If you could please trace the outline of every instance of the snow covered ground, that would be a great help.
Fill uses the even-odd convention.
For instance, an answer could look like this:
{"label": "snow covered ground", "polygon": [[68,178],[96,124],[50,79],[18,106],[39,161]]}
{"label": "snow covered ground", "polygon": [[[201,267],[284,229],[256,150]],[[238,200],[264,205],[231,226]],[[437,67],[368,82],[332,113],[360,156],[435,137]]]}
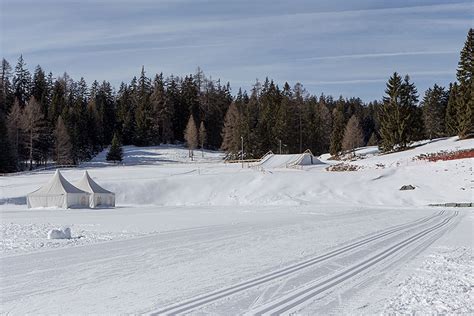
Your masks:
{"label": "snow covered ground", "polygon": [[[379,155],[375,148],[364,148],[357,151],[364,158],[348,162],[362,167],[358,172],[328,172],[325,167],[334,163],[325,155],[319,158],[326,164],[291,168],[241,168],[241,164],[225,164],[221,152],[195,152],[195,161],[188,161],[188,150],[175,146],[160,146],[149,148],[126,146],[124,164],[114,165],[104,162],[105,152],[76,169],[65,170],[63,174],[70,182],[79,179],[86,168],[95,181],[116,193],[117,209],[80,210],[26,209],[25,195],[48,181],[54,171],[0,178],[0,312],[13,314],[114,313],[202,313],[206,314],[281,313],[324,314],[437,313],[472,313],[472,278],[473,208],[427,207],[429,203],[473,202],[472,171],[473,159],[431,162],[413,159],[423,153],[474,148],[474,140],[457,141],[451,138],[433,141],[401,153]],[[47,240],[49,229],[71,227],[72,239]],[[415,185],[414,191],[398,191],[405,184]]]}

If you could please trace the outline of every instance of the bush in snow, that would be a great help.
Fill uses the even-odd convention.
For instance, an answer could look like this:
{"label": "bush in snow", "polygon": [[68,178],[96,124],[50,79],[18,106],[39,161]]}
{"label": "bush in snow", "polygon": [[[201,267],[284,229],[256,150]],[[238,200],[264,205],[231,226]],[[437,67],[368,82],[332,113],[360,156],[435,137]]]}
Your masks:
{"label": "bush in snow", "polygon": [[65,228],[64,230],[58,229],[54,229],[49,231],[48,234],[48,239],[71,239],[71,232],[70,228]]}

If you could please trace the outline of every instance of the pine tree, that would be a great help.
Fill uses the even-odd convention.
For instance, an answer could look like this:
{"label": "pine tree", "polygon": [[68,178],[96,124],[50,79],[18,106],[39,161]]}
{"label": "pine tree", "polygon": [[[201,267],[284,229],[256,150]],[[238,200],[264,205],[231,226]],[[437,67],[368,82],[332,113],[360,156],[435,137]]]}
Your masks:
{"label": "pine tree", "polygon": [[324,98],[320,98],[318,102],[318,113],[320,121],[320,132],[318,141],[318,145],[314,153],[317,154],[322,154],[328,152],[330,147],[331,137],[332,121],[331,114],[329,110],[326,105]]}
{"label": "pine tree", "polygon": [[3,111],[0,110],[0,173],[5,173],[12,172],[16,170],[15,160],[13,154],[12,149],[8,135],[7,125]]}
{"label": "pine tree", "polygon": [[447,96],[444,88],[439,86],[436,83],[433,88],[429,88],[425,93],[424,97],[422,101],[423,118],[426,136],[430,139],[443,136],[445,132],[444,120],[447,103]]}
{"label": "pine tree", "polygon": [[373,132],[370,137],[368,141],[367,146],[374,146],[378,145],[378,142],[375,132]]}
{"label": "pine tree", "polygon": [[12,84],[10,79],[11,77],[11,67],[7,60],[6,61],[3,57],[2,61],[0,73],[0,111],[3,111],[4,114],[8,113],[13,105],[14,101],[14,97]]}
{"label": "pine tree", "polygon": [[135,114],[136,124],[136,132],[135,145],[142,146],[147,146],[153,144],[153,129],[152,131],[153,122],[152,107],[150,102],[151,88],[151,84],[150,79],[146,76],[145,72],[144,67],[142,67],[141,74],[138,83],[134,98],[136,102],[136,110]]}
{"label": "pine tree", "polygon": [[109,152],[107,153],[106,160],[109,161],[113,161],[114,163],[118,161],[121,162],[123,159],[123,151],[118,137],[116,133],[115,133],[113,137]]}
{"label": "pine tree", "polygon": [[32,87],[31,94],[41,106],[42,111],[44,116],[47,117],[47,113],[49,100],[48,101],[49,93],[47,79],[45,74],[41,67],[38,65],[35,70],[33,77]]}
{"label": "pine tree", "polygon": [[202,149],[203,149],[207,142],[207,131],[205,126],[204,121],[201,121],[199,129],[199,144]]}
{"label": "pine tree", "polygon": [[333,112],[333,127],[331,135],[330,151],[331,155],[336,156],[337,156],[342,149],[342,143],[344,135],[344,131],[345,127],[344,117],[343,113],[341,109],[336,108]]}
{"label": "pine tree", "polygon": [[47,110],[48,116],[48,120],[53,128],[56,126],[57,121],[58,117],[66,106],[66,91],[64,82],[60,80],[56,80],[54,83],[52,92],[51,101],[48,111]]}
{"label": "pine tree", "polygon": [[345,128],[343,141],[342,142],[342,149],[346,151],[352,151],[356,148],[364,145],[363,140],[363,132],[358,119],[354,114],[349,120]]}
{"label": "pine tree", "polygon": [[14,104],[9,113],[7,117],[7,126],[10,143],[12,148],[12,152],[14,160],[14,163],[17,167],[22,159],[23,147],[24,141],[23,141],[22,120],[22,111],[20,107],[18,99],[15,99]]}
{"label": "pine tree", "polygon": [[108,81],[103,81],[100,85],[95,98],[96,106],[99,116],[99,122],[102,127],[102,132],[99,136],[101,146],[110,144],[112,139],[115,128],[115,121],[116,117],[115,112],[115,102],[113,94],[113,90],[111,85]]}
{"label": "pine tree", "polygon": [[464,46],[460,54],[460,60],[458,64],[457,74],[457,78],[459,82],[459,86],[457,100],[458,134],[461,139],[473,136],[474,134],[474,77],[473,79],[474,71],[474,30],[471,28],[468,32],[467,38]]}
{"label": "pine tree", "polygon": [[406,126],[405,137],[401,137],[400,147],[405,148],[409,144],[414,141],[423,139],[424,137],[423,114],[422,110],[418,105],[418,93],[414,83],[411,83],[408,75],[405,75],[402,85],[401,103],[402,107],[402,112],[405,116],[407,124]]}
{"label": "pine tree", "polygon": [[24,106],[29,98],[30,94],[31,84],[31,77],[30,73],[26,67],[26,64],[23,59],[22,55],[19,56],[18,62],[15,68],[15,75],[13,79],[14,93],[15,97],[19,100],[20,107],[24,107]]}
{"label": "pine tree", "polygon": [[132,144],[135,137],[135,129],[136,125],[135,116],[135,110],[133,106],[134,105],[131,88],[122,82],[118,93],[117,102],[117,109],[116,114],[119,133],[122,140],[125,145]]}
{"label": "pine tree", "polygon": [[453,83],[455,84],[450,84],[448,104],[446,109],[445,124],[446,134],[449,136],[453,136],[458,134],[459,130],[458,120],[457,113],[457,103],[458,87],[457,83]]}
{"label": "pine tree", "polygon": [[411,141],[419,139],[423,137],[422,132],[423,128],[422,123],[422,114],[421,109],[417,107],[418,97],[416,89],[413,83],[411,83],[407,75],[403,81],[396,71],[389,80],[385,91],[386,95],[384,98],[384,105],[381,109],[380,117],[381,121],[381,125],[380,132],[381,142],[380,146],[383,151],[389,151],[395,148],[404,149]]}
{"label": "pine tree", "polygon": [[201,121],[199,131],[199,141],[201,149],[202,157],[204,157],[204,146],[206,145],[207,141],[207,132],[205,126],[204,121]]}
{"label": "pine tree", "polygon": [[55,132],[55,153],[56,163],[59,165],[65,165],[73,163],[72,150],[71,140],[65,124],[61,116],[58,116]]}
{"label": "pine tree", "polygon": [[188,146],[189,152],[189,156],[192,160],[193,158],[193,150],[197,147],[199,143],[198,136],[198,132],[193,116],[194,115],[190,115],[185,131],[184,136],[186,143],[187,148]]}
{"label": "pine tree", "polygon": [[155,75],[153,86],[153,91],[150,97],[150,103],[151,101],[153,119],[152,123],[155,137],[154,138],[154,142],[157,143],[161,140],[164,143],[168,143],[172,142],[173,138],[172,123],[173,109],[169,106],[170,104],[166,99],[166,94],[164,85],[163,74]]}
{"label": "pine tree", "polygon": [[44,132],[45,124],[44,118],[41,109],[40,104],[36,100],[33,95],[27,103],[23,112],[21,123],[22,129],[26,135],[26,140],[25,147],[28,151],[29,166],[30,170],[33,168],[33,156],[35,149],[36,142]]}

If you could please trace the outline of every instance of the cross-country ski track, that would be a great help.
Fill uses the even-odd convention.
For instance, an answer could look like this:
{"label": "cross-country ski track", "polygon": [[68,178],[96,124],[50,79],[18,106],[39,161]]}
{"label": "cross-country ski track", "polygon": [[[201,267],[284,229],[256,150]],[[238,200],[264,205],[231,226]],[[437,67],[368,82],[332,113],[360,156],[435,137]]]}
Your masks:
{"label": "cross-country ski track", "polygon": [[[259,291],[263,291],[276,282],[282,282],[282,278],[292,278],[302,273],[307,273],[307,269],[326,269],[319,264],[328,264],[335,258],[359,254],[363,250],[371,249],[374,243],[378,242],[379,248],[384,248],[381,252],[371,251],[367,253],[368,260],[356,255],[358,262],[328,277],[317,280],[304,285],[296,290],[258,306],[252,306],[247,310],[238,310],[239,313],[258,314],[273,314],[277,315],[292,312],[296,312],[313,299],[319,294],[330,290],[351,278],[357,277],[360,273],[384,261],[390,262],[390,258],[395,257],[398,253],[415,248],[428,239],[432,241],[438,237],[453,224],[453,219],[458,216],[458,212],[441,212],[404,224],[395,226],[374,234],[370,234],[363,238],[307,260],[243,282],[166,307],[148,312],[154,315],[166,314],[170,315],[192,313],[209,305],[215,305],[219,311],[236,311],[232,309],[222,309],[221,303],[231,305],[239,301],[235,296],[241,295],[245,296],[248,291],[255,288]],[[385,243],[379,241],[387,241],[391,241],[389,247],[383,247]],[[204,312],[215,312],[212,307]]]}

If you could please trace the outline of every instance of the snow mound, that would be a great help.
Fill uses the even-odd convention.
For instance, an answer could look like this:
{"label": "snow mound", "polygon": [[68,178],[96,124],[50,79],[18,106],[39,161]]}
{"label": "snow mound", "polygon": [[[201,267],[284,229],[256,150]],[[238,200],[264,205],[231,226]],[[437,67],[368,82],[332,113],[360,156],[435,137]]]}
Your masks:
{"label": "snow mound", "polygon": [[69,227],[68,227],[64,229],[53,229],[48,232],[48,239],[71,239],[71,231]]}

